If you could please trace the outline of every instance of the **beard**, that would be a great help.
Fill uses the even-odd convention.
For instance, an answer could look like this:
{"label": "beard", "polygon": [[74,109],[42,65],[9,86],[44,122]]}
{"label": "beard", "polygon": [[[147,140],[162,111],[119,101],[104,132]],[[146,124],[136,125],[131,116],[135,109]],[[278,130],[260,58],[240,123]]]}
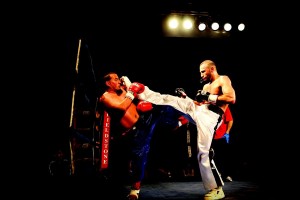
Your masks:
{"label": "beard", "polygon": [[205,80],[201,78],[200,80],[200,84],[203,85],[207,84],[208,82],[209,84],[209,80],[207,79]]}

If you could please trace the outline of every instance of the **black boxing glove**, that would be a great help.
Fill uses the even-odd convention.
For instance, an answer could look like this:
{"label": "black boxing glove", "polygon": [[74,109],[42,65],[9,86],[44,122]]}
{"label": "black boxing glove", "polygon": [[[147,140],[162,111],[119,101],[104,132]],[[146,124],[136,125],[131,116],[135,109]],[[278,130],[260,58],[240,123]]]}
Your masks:
{"label": "black boxing glove", "polygon": [[196,95],[195,100],[198,102],[209,101],[207,102],[215,104],[217,100],[218,96],[219,95],[213,95],[208,92],[202,90],[198,90],[197,94]]}
{"label": "black boxing glove", "polygon": [[176,88],[175,91],[176,96],[184,98],[187,96],[183,88]]}

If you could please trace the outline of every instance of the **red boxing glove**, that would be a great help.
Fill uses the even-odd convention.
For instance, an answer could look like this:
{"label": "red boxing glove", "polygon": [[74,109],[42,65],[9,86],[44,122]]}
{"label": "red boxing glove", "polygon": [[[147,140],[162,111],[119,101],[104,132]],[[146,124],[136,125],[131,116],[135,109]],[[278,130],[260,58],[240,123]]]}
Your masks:
{"label": "red boxing glove", "polygon": [[134,96],[134,97],[138,96],[136,95],[139,94],[143,92],[145,88],[146,87],[142,84],[137,82],[132,83],[129,87],[128,90],[128,91],[132,93]]}
{"label": "red boxing glove", "polygon": [[185,117],[181,116],[178,118],[179,122],[179,127],[188,123],[188,121]]}
{"label": "red boxing glove", "polygon": [[137,106],[137,111],[140,112],[147,112],[152,110],[153,108],[152,103],[145,101],[140,101]]}

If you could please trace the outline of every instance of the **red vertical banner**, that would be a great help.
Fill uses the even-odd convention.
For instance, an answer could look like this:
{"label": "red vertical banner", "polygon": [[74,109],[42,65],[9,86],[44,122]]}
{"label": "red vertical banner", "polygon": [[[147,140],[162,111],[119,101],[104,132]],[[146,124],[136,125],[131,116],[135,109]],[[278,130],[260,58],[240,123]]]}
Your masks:
{"label": "red vertical banner", "polygon": [[101,158],[101,163],[100,168],[103,169],[108,168],[109,158],[109,151],[110,133],[110,117],[106,111],[104,111],[103,127],[102,136],[102,141]]}

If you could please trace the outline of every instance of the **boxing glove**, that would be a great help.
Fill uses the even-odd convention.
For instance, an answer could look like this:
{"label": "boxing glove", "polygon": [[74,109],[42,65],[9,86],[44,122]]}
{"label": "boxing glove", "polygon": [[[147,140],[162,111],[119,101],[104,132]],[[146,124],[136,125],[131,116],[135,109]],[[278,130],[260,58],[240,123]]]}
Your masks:
{"label": "boxing glove", "polygon": [[136,95],[142,93],[144,91],[145,87],[143,84],[136,82],[132,83],[129,87],[128,90],[133,93],[136,98]]}
{"label": "boxing glove", "polygon": [[151,111],[153,108],[152,103],[145,101],[140,101],[137,105],[137,111],[140,112],[144,113],[145,112]]}
{"label": "boxing glove", "polygon": [[219,95],[213,95],[208,92],[202,90],[198,90],[197,94],[196,95],[195,100],[198,102],[209,101],[207,102],[213,103],[215,104],[217,100],[218,96]]}
{"label": "boxing glove", "polygon": [[187,96],[183,88],[176,88],[175,91],[176,96],[184,98]]}
{"label": "boxing glove", "polygon": [[143,92],[145,88],[145,86],[144,85],[140,83],[135,82],[133,83],[132,83],[129,87],[127,92],[125,96],[126,97],[132,100],[138,95],[136,94],[139,94]]}
{"label": "boxing glove", "polygon": [[122,86],[124,86],[127,91],[129,87],[130,87],[131,83],[131,82],[127,76],[122,76],[120,79]]}
{"label": "boxing glove", "polygon": [[230,144],[229,143],[230,136],[229,133],[225,133],[223,137],[221,137],[226,139],[226,143]]}

